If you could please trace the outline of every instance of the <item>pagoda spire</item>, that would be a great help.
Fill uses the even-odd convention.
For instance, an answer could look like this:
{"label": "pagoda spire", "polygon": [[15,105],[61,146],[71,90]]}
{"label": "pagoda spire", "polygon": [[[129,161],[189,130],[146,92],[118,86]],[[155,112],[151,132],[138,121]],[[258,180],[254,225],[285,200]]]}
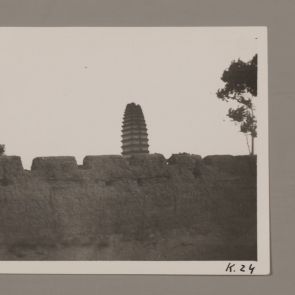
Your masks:
{"label": "pagoda spire", "polygon": [[148,142],[148,138],[147,129],[145,121],[143,112],[142,111],[141,106],[134,103],[127,104],[124,114],[122,129],[122,156],[130,156],[136,154],[149,154],[148,146],[149,148]]}

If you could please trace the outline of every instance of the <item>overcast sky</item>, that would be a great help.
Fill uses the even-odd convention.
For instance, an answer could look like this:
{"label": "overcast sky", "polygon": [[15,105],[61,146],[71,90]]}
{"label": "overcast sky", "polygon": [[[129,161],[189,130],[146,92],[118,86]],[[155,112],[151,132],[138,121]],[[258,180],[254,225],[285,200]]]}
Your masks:
{"label": "overcast sky", "polygon": [[131,102],[140,103],[146,119],[149,135],[151,153],[161,153],[168,157],[173,153],[186,152],[205,156],[211,154],[248,154],[245,136],[239,130],[226,116],[229,105],[216,98],[216,90],[224,85],[220,77],[232,60],[240,58],[245,61],[250,60],[257,51],[257,31],[242,28],[75,28],[0,28],[0,143],[6,144],[6,155],[20,155],[25,168],[29,169],[33,158],[39,156],[73,155],[80,164],[85,155],[121,154],[121,123],[126,104]]}

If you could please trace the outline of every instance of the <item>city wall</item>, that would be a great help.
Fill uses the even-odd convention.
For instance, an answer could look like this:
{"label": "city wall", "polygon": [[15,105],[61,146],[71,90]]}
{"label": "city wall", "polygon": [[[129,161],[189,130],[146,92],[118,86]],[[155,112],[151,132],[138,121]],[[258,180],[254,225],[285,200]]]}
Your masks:
{"label": "city wall", "polygon": [[201,157],[197,155],[177,154],[166,160],[160,153],[126,158],[118,155],[112,156],[86,156],[82,165],[78,166],[74,157],[60,157],[34,158],[30,172],[23,169],[20,157],[14,156],[0,156],[0,260],[199,260],[239,260],[256,259],[256,158],[249,156],[235,156],[225,155]]}

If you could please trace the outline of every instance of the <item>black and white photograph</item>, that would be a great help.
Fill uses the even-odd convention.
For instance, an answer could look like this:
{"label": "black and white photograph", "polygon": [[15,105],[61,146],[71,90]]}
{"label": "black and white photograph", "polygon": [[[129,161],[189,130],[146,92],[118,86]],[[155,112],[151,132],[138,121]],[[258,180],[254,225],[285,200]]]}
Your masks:
{"label": "black and white photograph", "polygon": [[267,275],[270,271],[269,236],[268,105],[267,33],[266,27],[23,27],[0,27],[0,34],[0,239],[0,273],[105,274],[204,274],[227,275]]}

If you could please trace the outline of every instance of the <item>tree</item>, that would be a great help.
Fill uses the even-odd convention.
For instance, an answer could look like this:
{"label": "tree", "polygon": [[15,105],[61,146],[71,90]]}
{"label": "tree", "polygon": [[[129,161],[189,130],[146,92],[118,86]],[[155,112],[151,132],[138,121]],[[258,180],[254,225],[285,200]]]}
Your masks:
{"label": "tree", "polygon": [[4,155],[5,151],[5,145],[1,144],[0,145],[0,156],[3,155]]}
{"label": "tree", "polygon": [[[217,90],[217,97],[222,100],[227,102],[231,101],[237,104],[236,108],[229,108],[227,115],[230,119],[240,125],[240,132],[245,133],[249,152],[252,156],[254,153],[254,140],[257,136],[257,122],[255,114],[255,107],[252,100],[257,96],[257,62],[258,58],[256,54],[249,62],[245,62],[239,59],[236,61],[232,61],[228,69],[223,72],[221,79],[225,84],[224,88]],[[251,136],[251,147],[248,142],[248,136]]]}

